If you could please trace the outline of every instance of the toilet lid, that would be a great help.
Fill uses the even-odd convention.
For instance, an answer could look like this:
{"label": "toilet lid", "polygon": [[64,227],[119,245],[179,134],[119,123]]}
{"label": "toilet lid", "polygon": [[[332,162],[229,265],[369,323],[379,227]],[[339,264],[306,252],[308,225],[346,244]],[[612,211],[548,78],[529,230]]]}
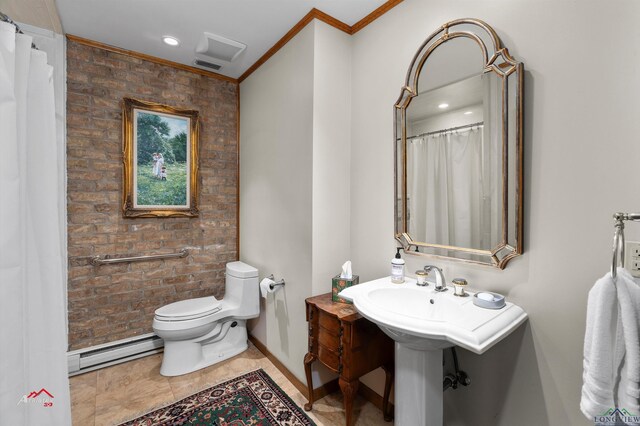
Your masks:
{"label": "toilet lid", "polygon": [[162,307],[155,311],[155,316],[172,320],[186,320],[199,318],[216,312],[221,309],[221,301],[219,301],[213,296],[191,299],[175,302]]}

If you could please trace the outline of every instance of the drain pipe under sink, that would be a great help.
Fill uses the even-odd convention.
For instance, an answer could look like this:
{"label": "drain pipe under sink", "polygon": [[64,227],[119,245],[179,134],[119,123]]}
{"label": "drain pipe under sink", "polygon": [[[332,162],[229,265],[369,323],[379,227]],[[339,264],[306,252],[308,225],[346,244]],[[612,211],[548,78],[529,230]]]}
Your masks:
{"label": "drain pipe under sink", "polygon": [[445,376],[443,380],[443,392],[450,388],[457,389],[458,385],[468,386],[471,382],[471,380],[468,376],[467,373],[459,369],[459,365],[456,351],[456,347],[450,347],[454,363],[455,374],[450,373]]}

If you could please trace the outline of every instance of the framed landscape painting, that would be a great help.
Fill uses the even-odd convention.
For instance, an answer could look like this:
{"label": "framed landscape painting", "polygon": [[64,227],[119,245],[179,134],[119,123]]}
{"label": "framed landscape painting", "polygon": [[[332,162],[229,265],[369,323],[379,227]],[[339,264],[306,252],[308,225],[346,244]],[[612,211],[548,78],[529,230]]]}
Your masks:
{"label": "framed landscape painting", "polygon": [[123,159],[124,163],[123,186],[123,216],[128,217],[149,217],[198,216],[198,157],[199,111],[176,108],[165,105],[128,98],[124,98],[123,113]]}

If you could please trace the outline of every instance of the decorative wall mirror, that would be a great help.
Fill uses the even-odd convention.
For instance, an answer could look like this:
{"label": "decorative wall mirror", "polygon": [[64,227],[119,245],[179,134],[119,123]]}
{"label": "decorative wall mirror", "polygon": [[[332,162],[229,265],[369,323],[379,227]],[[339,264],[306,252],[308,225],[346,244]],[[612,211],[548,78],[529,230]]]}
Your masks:
{"label": "decorative wall mirror", "polygon": [[491,27],[478,19],[459,19],[445,24],[427,38],[412,60],[400,96],[395,105],[395,236],[407,252],[489,265],[503,269],[510,259],[522,253],[523,198],[523,64],[512,58]]}

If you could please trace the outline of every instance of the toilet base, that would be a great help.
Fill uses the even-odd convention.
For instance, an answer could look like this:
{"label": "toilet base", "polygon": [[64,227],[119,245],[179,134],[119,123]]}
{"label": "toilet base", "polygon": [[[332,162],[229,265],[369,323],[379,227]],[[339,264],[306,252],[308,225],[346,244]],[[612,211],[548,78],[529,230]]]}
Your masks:
{"label": "toilet base", "polygon": [[239,354],[248,349],[248,340],[246,326],[246,320],[229,319],[218,326],[209,334],[194,340],[172,341],[164,340],[164,351],[160,374],[164,376],[177,376],[187,374],[220,362]]}

